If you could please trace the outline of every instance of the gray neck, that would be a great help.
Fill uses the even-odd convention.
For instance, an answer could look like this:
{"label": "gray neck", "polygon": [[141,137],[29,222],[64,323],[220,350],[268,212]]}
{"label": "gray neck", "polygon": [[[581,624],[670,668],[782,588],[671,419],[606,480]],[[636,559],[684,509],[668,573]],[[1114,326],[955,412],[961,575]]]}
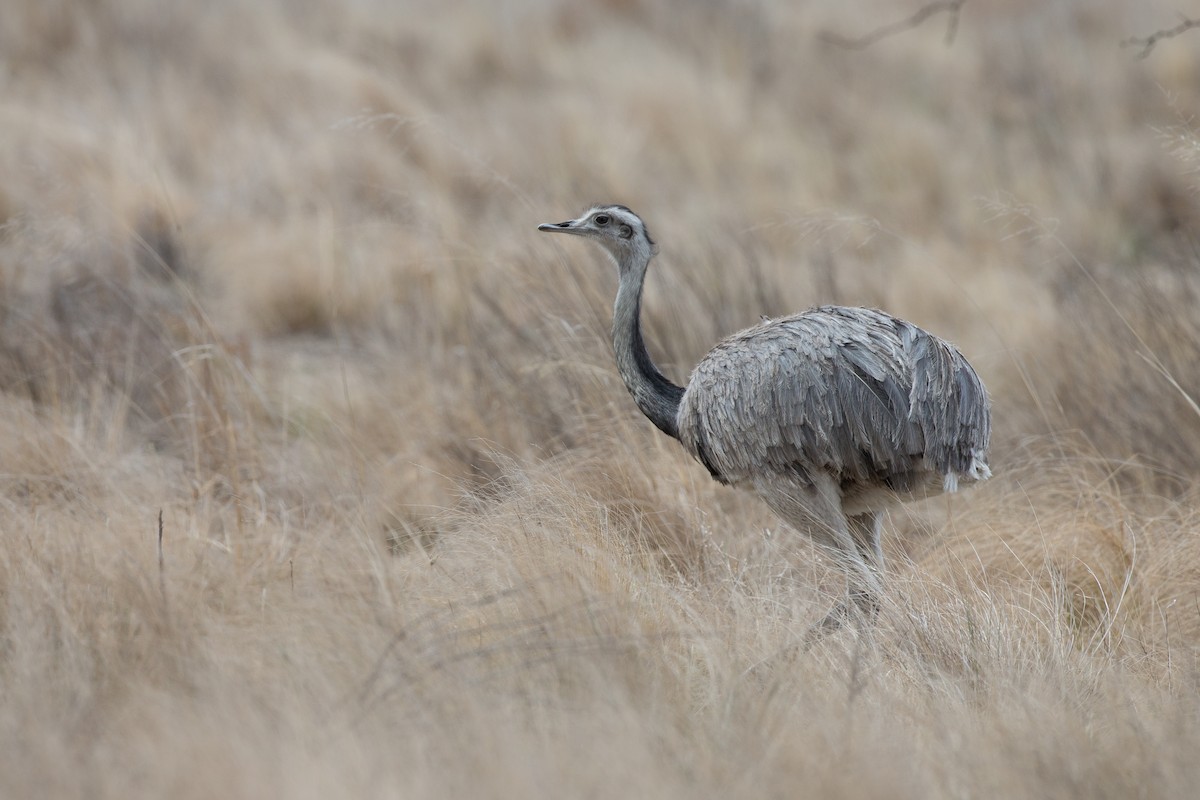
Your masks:
{"label": "gray neck", "polygon": [[619,262],[620,282],[615,303],[612,334],[618,370],[640,410],[663,432],[678,439],[677,414],[684,390],[670,381],[656,368],[645,346],[640,325],[640,306],[645,277],[651,252],[634,253],[628,261]]}

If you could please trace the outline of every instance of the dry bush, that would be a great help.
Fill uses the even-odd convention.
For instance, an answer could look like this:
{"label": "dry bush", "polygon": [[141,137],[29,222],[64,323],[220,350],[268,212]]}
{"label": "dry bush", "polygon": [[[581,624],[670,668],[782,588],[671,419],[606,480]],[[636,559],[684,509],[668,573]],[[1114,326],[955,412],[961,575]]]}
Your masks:
{"label": "dry bush", "polygon": [[1047,421],[1056,431],[1076,433],[1091,454],[1114,462],[1133,461],[1147,468],[1137,474],[1150,482],[1140,488],[1177,493],[1191,490],[1200,467],[1200,376],[1195,355],[1200,347],[1200,332],[1193,311],[1199,298],[1193,263],[1187,262],[1172,270],[1148,266],[1074,271],[1057,288],[1059,321],[1051,339],[1030,360],[1031,388],[1047,411]]}

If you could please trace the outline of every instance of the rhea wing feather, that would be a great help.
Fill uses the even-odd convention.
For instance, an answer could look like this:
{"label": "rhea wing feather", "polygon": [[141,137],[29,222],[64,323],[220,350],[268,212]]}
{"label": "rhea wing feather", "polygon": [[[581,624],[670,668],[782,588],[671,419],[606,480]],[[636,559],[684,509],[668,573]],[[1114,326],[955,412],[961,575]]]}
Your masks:
{"label": "rhea wing feather", "polygon": [[845,483],[881,483],[901,490],[921,472],[969,474],[973,460],[987,451],[989,428],[986,393],[974,372],[955,348],[911,324],[871,309],[824,307],[751,328],[722,341],[696,367],[680,405],[679,422],[681,441],[694,452],[702,448],[707,467],[734,484],[767,470],[828,471]]}

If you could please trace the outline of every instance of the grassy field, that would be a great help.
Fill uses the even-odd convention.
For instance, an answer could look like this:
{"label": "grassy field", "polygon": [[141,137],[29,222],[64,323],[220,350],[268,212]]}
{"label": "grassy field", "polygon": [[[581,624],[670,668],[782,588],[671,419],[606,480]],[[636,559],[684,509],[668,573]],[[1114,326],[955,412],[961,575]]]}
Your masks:
{"label": "grassy field", "polygon": [[[919,2],[773,2],[246,0],[13,0],[0,19],[0,789],[2,797],[879,797],[1192,797],[1200,777],[1200,168],[1200,30],[1162,40],[1143,58],[1119,42],[1179,23],[1167,0],[968,1],[949,42],[945,13],[858,50],[828,43],[828,33],[857,37],[918,10]],[[771,316],[830,302],[879,306],[958,343],[989,386],[994,401],[993,479],[978,489],[894,510],[885,526],[891,583],[877,624],[796,648],[843,590],[836,568],[752,498],[720,486],[640,415],[616,374],[607,333],[616,272],[596,248],[537,234],[536,224],[570,218],[592,201],[623,202],[642,213],[663,250],[648,279],[645,319],[650,350],[677,383],[717,338]]]}

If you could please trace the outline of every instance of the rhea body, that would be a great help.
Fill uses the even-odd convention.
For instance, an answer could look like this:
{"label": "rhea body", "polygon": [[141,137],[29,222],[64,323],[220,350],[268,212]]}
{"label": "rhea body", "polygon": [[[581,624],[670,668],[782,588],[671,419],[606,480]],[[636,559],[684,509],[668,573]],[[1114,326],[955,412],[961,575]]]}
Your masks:
{"label": "rhea body", "polygon": [[[612,334],[618,370],[640,410],[663,432],[673,437],[720,482],[754,491],[782,519],[828,549],[848,571],[852,598],[861,609],[874,612],[882,586],[881,514],[893,503],[955,490],[961,482],[989,478],[990,409],[986,390],[972,367],[955,347],[914,325],[874,309],[827,306],[764,322],[723,339],[696,365],[685,387],[677,386],[660,373],[647,352],[640,325],[641,296],[648,267],[657,249],[640,217],[622,205],[592,207],[578,219],[539,226],[539,230],[581,236],[598,242],[619,266]],[[841,624],[832,614],[825,626]]]}

